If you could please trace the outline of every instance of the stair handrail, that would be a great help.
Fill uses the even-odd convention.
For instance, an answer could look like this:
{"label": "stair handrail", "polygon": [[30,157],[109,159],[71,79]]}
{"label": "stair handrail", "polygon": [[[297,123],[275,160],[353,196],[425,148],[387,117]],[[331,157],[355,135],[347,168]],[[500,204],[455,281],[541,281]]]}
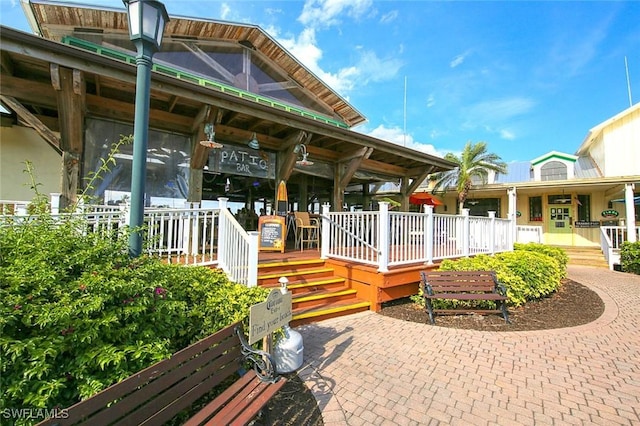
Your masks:
{"label": "stair handrail", "polygon": [[613,270],[613,260],[614,256],[613,243],[605,227],[600,227],[601,241],[601,249],[604,255],[608,265],[609,269]]}

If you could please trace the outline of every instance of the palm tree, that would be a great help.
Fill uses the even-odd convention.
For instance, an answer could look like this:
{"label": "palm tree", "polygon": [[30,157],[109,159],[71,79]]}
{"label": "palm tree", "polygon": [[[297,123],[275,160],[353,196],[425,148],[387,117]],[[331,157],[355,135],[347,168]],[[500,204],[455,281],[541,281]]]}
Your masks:
{"label": "palm tree", "polygon": [[466,144],[460,156],[450,153],[445,154],[444,159],[457,164],[457,167],[451,170],[438,173],[433,175],[430,179],[436,181],[433,192],[438,192],[445,193],[448,188],[455,187],[458,194],[459,209],[461,211],[468,196],[474,178],[479,179],[483,184],[487,183],[489,171],[505,174],[507,170],[507,166],[497,154],[487,153],[487,146],[486,142],[478,142],[473,145],[470,140]]}

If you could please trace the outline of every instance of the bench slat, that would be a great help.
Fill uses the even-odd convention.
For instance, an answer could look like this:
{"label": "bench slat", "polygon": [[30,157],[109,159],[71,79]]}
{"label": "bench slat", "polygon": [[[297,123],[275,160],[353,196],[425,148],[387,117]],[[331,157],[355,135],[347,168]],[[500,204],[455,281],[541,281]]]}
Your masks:
{"label": "bench slat", "polygon": [[112,402],[119,399],[142,386],[146,383],[163,374],[163,372],[201,352],[208,347],[213,345],[217,342],[227,339],[233,335],[235,326],[240,323],[236,323],[213,334],[174,354],[172,357],[155,364],[107,388],[88,399],[71,406],[68,410],[69,417],[65,419],[49,419],[38,424],[40,425],[57,425],[64,426],[74,424],[103,409]]}
{"label": "bench slat", "polygon": [[223,425],[245,425],[258,414],[258,413],[275,393],[283,386],[286,380],[281,378],[277,383],[269,385],[260,381],[257,377],[252,380],[251,385],[246,387],[243,391],[236,396],[233,404],[229,404],[206,424],[212,426]]}
{"label": "bench slat", "polygon": [[494,301],[507,300],[507,297],[501,295],[496,293],[490,293],[474,294],[466,293],[468,294],[452,293],[440,293],[433,295],[425,295],[426,298],[433,299],[461,300],[483,300]]}

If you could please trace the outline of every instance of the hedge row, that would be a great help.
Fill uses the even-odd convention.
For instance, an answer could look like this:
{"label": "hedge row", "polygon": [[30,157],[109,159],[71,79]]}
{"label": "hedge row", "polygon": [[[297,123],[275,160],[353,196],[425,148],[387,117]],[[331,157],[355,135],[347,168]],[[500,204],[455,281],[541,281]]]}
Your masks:
{"label": "hedge row", "polygon": [[622,271],[636,274],[640,274],[640,242],[624,242],[621,247],[620,254]]}

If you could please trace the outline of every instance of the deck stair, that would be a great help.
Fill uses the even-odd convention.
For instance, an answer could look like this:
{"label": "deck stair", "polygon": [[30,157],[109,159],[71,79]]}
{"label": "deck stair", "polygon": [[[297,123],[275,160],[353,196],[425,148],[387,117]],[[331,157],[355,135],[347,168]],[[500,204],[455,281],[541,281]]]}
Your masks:
{"label": "deck stair", "polygon": [[600,247],[590,247],[568,246],[560,246],[565,252],[569,258],[568,264],[571,265],[590,266],[608,268],[608,265]]}
{"label": "deck stair", "polygon": [[324,260],[318,259],[302,259],[279,262],[267,262],[258,264],[258,286],[279,288],[279,278],[286,277],[289,281],[287,287],[292,294],[293,314],[292,326],[368,310],[371,304],[357,297],[356,290],[351,288],[344,278],[336,276],[333,269],[325,266]]}

